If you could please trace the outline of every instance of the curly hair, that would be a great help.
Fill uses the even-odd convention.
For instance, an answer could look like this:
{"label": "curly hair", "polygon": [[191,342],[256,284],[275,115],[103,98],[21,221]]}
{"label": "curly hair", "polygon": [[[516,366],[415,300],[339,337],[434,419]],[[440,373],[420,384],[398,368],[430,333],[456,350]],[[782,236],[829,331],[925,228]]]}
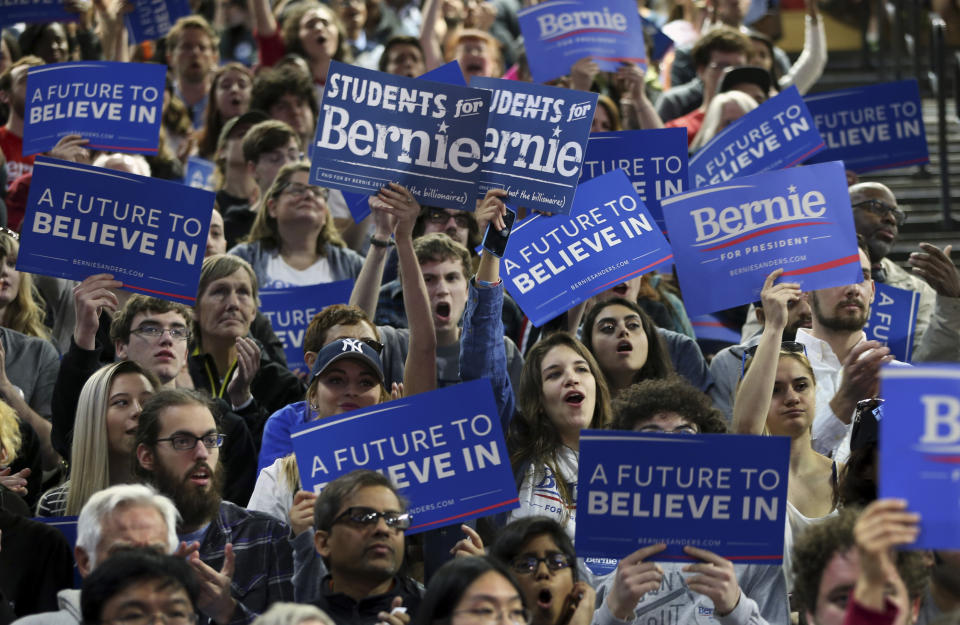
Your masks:
{"label": "curly hair", "polygon": [[681,376],[675,374],[666,378],[646,380],[632,385],[622,391],[613,402],[612,408],[614,416],[613,428],[620,430],[632,430],[661,413],[671,412],[676,413],[696,425],[701,433],[727,433],[727,426],[722,412],[714,407],[709,397],[694,387]]}
{"label": "curly hair", "polygon": [[[793,565],[795,577],[793,596],[797,601],[800,609],[813,614],[817,609],[817,599],[823,575],[834,556],[843,554],[855,548],[854,529],[857,519],[862,510],[858,508],[845,508],[836,516],[826,518],[821,522],[808,527],[797,539],[793,548]],[[896,552],[896,568],[907,589],[909,598],[913,600],[924,594],[929,580],[929,569],[923,552],[900,550]]]}
{"label": "curly hair", "polygon": [[544,405],[542,366],[545,358],[555,347],[566,347],[574,351],[586,362],[595,381],[596,393],[594,413],[588,427],[598,429],[608,426],[611,420],[610,393],[598,364],[584,345],[567,332],[556,332],[535,344],[527,356],[521,375],[520,387],[517,396],[519,413],[512,422],[508,437],[508,448],[511,452],[511,463],[516,473],[529,464],[533,464],[535,472],[545,467],[552,472],[557,482],[558,491],[566,502],[574,503],[573,491],[558,469],[560,462],[559,452],[563,446],[561,436],[547,414]]}
{"label": "curly hair", "polygon": [[284,13],[281,29],[281,34],[286,52],[296,54],[306,59],[310,60],[302,44],[299,33],[301,20],[309,11],[319,8],[327,12],[329,21],[335,25],[338,35],[338,44],[332,60],[348,63],[352,63],[353,59],[347,40],[346,31],[338,17],[327,5],[309,0],[292,5],[290,9]]}
{"label": "curly hair", "polygon": [[20,422],[15,411],[5,402],[0,399],[0,466],[5,466],[11,464],[15,459],[20,450],[22,439],[20,429]]}
{"label": "curly hair", "polygon": [[[19,272],[19,288],[15,297],[5,308],[0,319],[0,325],[29,336],[46,339],[50,337],[49,329],[43,324],[46,314],[42,297],[33,281],[31,274],[26,272]],[[4,233],[0,235],[0,263],[5,262],[15,267],[19,250],[19,243],[11,236]]]}
{"label": "curly hair", "polygon": [[304,100],[309,106],[316,121],[319,110],[316,91],[312,80],[309,75],[294,65],[285,65],[280,67],[263,71],[256,79],[253,85],[251,96],[250,109],[259,110],[269,114],[271,109],[284,95],[291,94]]}
{"label": "curly hair", "polygon": [[583,322],[582,340],[584,344],[591,353],[595,355],[596,351],[593,341],[593,334],[598,317],[603,310],[614,305],[624,306],[639,316],[648,345],[646,362],[634,375],[633,379],[634,383],[649,379],[655,379],[667,377],[674,372],[673,366],[670,360],[668,351],[652,319],[637,303],[623,298],[615,297],[596,303],[587,313]]}

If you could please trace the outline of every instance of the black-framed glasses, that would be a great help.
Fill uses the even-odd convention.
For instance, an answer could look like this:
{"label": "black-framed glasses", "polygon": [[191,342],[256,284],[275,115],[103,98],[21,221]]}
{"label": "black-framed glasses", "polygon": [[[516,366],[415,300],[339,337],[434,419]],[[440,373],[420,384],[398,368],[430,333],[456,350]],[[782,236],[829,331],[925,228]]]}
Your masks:
{"label": "black-framed glasses", "polygon": [[328,191],[326,188],[313,186],[295,182],[286,182],[279,188],[278,195],[286,194],[295,199],[299,199],[308,194],[318,199],[326,199],[328,195]]}
{"label": "black-framed glasses", "polygon": [[[806,357],[806,348],[804,344],[796,341],[781,341],[780,352],[795,353],[802,353]],[[748,360],[753,358],[757,350],[759,345],[754,345],[744,349],[741,359],[741,367],[740,378],[743,378],[745,370],[745,364]]]}
{"label": "black-framed glasses", "polygon": [[862,207],[881,218],[888,214],[892,214],[898,227],[902,226],[905,222],[907,217],[906,213],[898,207],[876,199],[867,199],[852,205],[855,209],[857,207]]}
{"label": "black-framed glasses", "polygon": [[680,425],[673,429],[669,430],[653,424],[648,424],[634,430],[641,433],[654,433],[677,434],[684,434],[688,435],[699,434],[699,428],[694,424],[688,424]]}
{"label": "black-framed glasses", "polygon": [[173,341],[185,341],[190,339],[191,335],[190,331],[185,327],[180,327],[164,328],[160,326],[152,325],[142,325],[137,328],[130,330],[131,334],[135,334],[145,339],[154,340],[160,339],[167,332]]}
{"label": "black-framed glasses", "polygon": [[220,448],[224,441],[225,435],[221,433],[209,433],[199,437],[189,433],[178,433],[165,438],[158,438],[155,442],[170,442],[172,447],[176,451],[189,451],[194,449],[198,442],[202,442],[205,448],[210,449]]}
{"label": "black-framed glasses", "polygon": [[452,614],[463,614],[469,616],[472,621],[485,624],[492,623],[498,623],[505,621],[514,625],[529,625],[532,621],[533,616],[531,611],[525,608],[517,608],[507,609],[495,608],[491,606],[484,606],[469,609],[455,610]]}
{"label": "black-framed glasses", "polygon": [[20,237],[19,233],[9,228],[4,226],[0,226],[0,234],[6,235],[10,237],[16,241],[19,241]]}
{"label": "black-framed glasses", "polygon": [[542,562],[547,566],[548,570],[555,572],[570,567],[571,563],[570,559],[565,553],[556,552],[548,554],[542,558],[531,555],[517,557],[510,563],[511,567],[515,573],[524,575],[534,573]]}
{"label": "black-framed glasses", "polygon": [[434,225],[443,225],[447,223],[452,216],[456,225],[461,228],[469,228],[470,224],[470,215],[464,212],[460,212],[452,214],[440,209],[430,209],[427,215],[427,220]]}
{"label": "black-framed glasses", "polygon": [[375,526],[382,517],[386,525],[392,529],[400,531],[406,530],[410,527],[412,515],[404,512],[391,511],[381,512],[371,508],[365,507],[349,507],[334,519],[331,525],[345,522],[360,527]]}
{"label": "black-framed glasses", "polygon": [[197,622],[197,615],[194,613],[174,613],[170,614],[162,613],[156,614],[132,614],[123,616],[102,622],[106,624],[123,625],[153,625],[158,622],[167,625],[192,625]]}

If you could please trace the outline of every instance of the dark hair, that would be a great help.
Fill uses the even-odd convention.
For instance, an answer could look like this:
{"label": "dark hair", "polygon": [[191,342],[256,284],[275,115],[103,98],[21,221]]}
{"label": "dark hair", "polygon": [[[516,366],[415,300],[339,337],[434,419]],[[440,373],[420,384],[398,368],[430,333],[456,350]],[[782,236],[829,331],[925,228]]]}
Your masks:
{"label": "dark hair", "polygon": [[398,499],[402,509],[406,509],[408,503],[406,499],[399,494],[396,487],[389,478],[378,472],[369,470],[354,470],[330,482],[323,488],[314,505],[314,529],[329,532],[344,500],[361,488],[372,487],[382,487],[390,489]]}
{"label": "dark hair", "polygon": [[157,582],[165,589],[184,590],[189,598],[192,610],[196,610],[199,587],[190,566],[184,559],[169,555],[161,555],[151,550],[139,548],[121,550],[99,564],[83,581],[80,599],[83,624],[101,623],[103,608],[110,599],[132,586],[144,582]]}
{"label": "dark hair", "polygon": [[[469,211],[462,211],[467,215],[469,220],[467,246],[468,250],[474,250],[481,242],[481,234],[474,214]],[[425,235],[427,217],[433,210],[445,210],[441,208],[431,207],[427,206],[422,209],[416,220],[411,236],[415,239]]]}
{"label": "dark hair", "polygon": [[559,550],[569,558],[574,582],[578,579],[575,548],[569,536],[558,522],[553,518],[541,516],[532,516],[518,519],[506,525],[499,533],[490,548],[489,555],[508,565],[521,554],[524,546],[537,536],[546,535],[551,538]]}
{"label": "dark hair", "polygon": [[216,100],[216,91],[221,80],[231,71],[237,71],[243,73],[252,83],[254,79],[252,71],[241,63],[235,62],[229,62],[217,69],[214,74],[209,91],[209,96],[204,119],[204,123],[197,140],[198,153],[204,158],[212,160],[216,152],[221,131],[226,121],[219,109]]}
{"label": "dark hair", "polygon": [[436,625],[440,623],[449,623],[453,612],[467,590],[477,579],[489,572],[496,572],[508,581],[515,589],[521,601],[524,601],[524,594],[507,566],[499,560],[486,556],[456,558],[445,563],[432,577],[418,609],[413,625]]}
{"label": "dark hair", "polygon": [[282,14],[281,34],[286,52],[296,54],[310,62],[309,57],[302,45],[299,34],[300,22],[306,13],[317,8],[328,10],[331,22],[335,25],[338,35],[338,44],[332,59],[346,63],[352,63],[353,59],[351,51],[347,41],[346,33],[341,21],[337,15],[329,6],[311,0],[288,5],[289,9]]}
{"label": "dark hair", "polygon": [[23,54],[27,55],[31,55],[35,54],[35,48],[40,40],[48,29],[58,26],[62,29],[65,39],[69,42],[70,37],[63,23],[57,22],[45,22],[43,23],[34,23],[28,24],[20,35],[18,40],[19,46]]}
{"label": "dark hair", "polygon": [[301,98],[311,107],[315,122],[318,115],[318,102],[315,88],[311,77],[295,66],[288,65],[277,68],[263,71],[255,79],[252,90],[250,108],[270,114],[270,108],[285,95],[290,94]]}
{"label": "dark hair", "polygon": [[26,55],[13,62],[0,76],[0,91],[4,91],[8,92],[12,90],[12,73],[15,68],[22,66],[33,67],[43,65],[44,61],[38,57],[33,55]]}
{"label": "dark hair", "polygon": [[413,243],[418,264],[422,265],[429,262],[459,261],[463,270],[464,280],[469,281],[473,273],[470,253],[468,249],[445,234],[441,233],[430,233],[416,238]]}
{"label": "dark hair", "polygon": [[646,380],[632,385],[625,389],[613,400],[612,407],[614,415],[613,429],[624,430],[632,430],[639,424],[653,418],[656,414],[666,412],[675,412],[697,426],[701,433],[727,433],[727,426],[722,412],[715,408],[708,396],[692,386],[687,380],[675,374],[666,378]]}
{"label": "dark hair", "polygon": [[690,52],[696,68],[707,66],[714,51],[749,54],[751,50],[750,39],[744,34],[728,26],[722,26],[713,29],[698,39]]}
{"label": "dark hair", "polygon": [[287,124],[278,120],[267,120],[256,124],[249,128],[242,141],[243,158],[247,162],[257,163],[263,153],[269,152],[284,147],[294,137],[299,148],[302,148],[300,136]]}
{"label": "dark hair", "polygon": [[186,327],[190,328],[193,317],[193,310],[182,303],[147,296],[142,294],[134,294],[119,311],[115,312],[110,329],[110,337],[113,342],[129,343],[133,320],[137,315],[143,313],[164,314],[170,312],[175,312],[183,317]]}
{"label": "dark hair", "polygon": [[638,382],[649,379],[665,378],[674,372],[668,351],[652,319],[637,303],[623,298],[616,297],[595,303],[585,317],[581,336],[584,344],[596,358],[596,351],[593,344],[593,336],[594,326],[600,313],[606,308],[615,305],[621,305],[631,310],[639,316],[648,343],[646,363],[634,374],[632,382]]}
{"label": "dark hair", "polygon": [[[862,510],[858,508],[841,509],[838,515],[829,517],[809,527],[797,538],[793,548],[793,566],[795,578],[793,596],[797,600],[800,611],[816,613],[818,596],[823,573],[834,556],[855,548],[854,527]],[[911,600],[918,598],[925,592],[929,576],[929,568],[926,563],[924,552],[897,550],[895,558],[895,566],[906,587]]]}
{"label": "dark hair", "polygon": [[865,506],[877,498],[877,446],[875,443],[867,446],[852,450],[840,473],[839,480],[837,485],[835,506],[842,507]]}
{"label": "dark hair", "polygon": [[304,354],[309,351],[317,352],[329,342],[327,333],[331,327],[338,325],[353,325],[361,323],[369,324],[379,341],[380,332],[363,309],[357,306],[340,304],[334,304],[326,307],[314,315],[304,334],[303,343]]}
{"label": "dark hair", "polygon": [[[171,407],[198,405],[207,408],[213,417],[218,429],[220,425],[219,412],[217,405],[210,397],[203,393],[190,389],[179,388],[162,390],[155,394],[146,401],[138,420],[134,446],[135,451],[141,445],[155,451],[160,429],[160,415]],[[152,472],[144,469],[136,459],[133,463],[135,475],[141,478],[148,478],[152,476]]]}
{"label": "dark hair", "polygon": [[417,37],[405,35],[394,35],[388,39],[384,46],[383,50],[378,62],[378,69],[382,72],[386,72],[386,68],[389,60],[389,54],[392,48],[399,45],[409,45],[417,48],[423,57],[423,51],[421,43]]}

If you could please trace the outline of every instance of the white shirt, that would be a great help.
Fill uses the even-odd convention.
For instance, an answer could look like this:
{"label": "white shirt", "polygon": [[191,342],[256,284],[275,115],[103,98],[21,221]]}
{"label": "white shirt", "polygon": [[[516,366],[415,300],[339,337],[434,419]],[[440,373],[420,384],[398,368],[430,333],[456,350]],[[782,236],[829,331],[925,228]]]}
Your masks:
{"label": "white shirt", "polygon": [[266,283],[260,288],[283,288],[293,286],[306,286],[324,283],[333,282],[333,276],[328,259],[324,255],[308,268],[301,270],[291,267],[278,252],[273,252],[268,257],[266,270],[267,278]]}
{"label": "white shirt", "polygon": [[575,536],[576,498],[576,487],[578,476],[578,465],[579,453],[563,445],[558,454],[560,460],[558,468],[572,490],[573,504],[564,502],[558,489],[557,484],[551,469],[543,465],[530,465],[519,491],[519,507],[511,511],[508,521],[529,516],[548,516],[562,525],[572,542]]}

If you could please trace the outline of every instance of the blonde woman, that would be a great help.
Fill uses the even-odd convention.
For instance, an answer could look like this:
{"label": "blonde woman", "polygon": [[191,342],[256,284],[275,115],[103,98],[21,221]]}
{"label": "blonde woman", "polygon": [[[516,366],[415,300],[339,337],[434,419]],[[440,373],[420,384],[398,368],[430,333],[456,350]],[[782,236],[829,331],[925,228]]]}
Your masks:
{"label": "blonde woman", "polygon": [[44,324],[45,313],[39,293],[33,283],[31,274],[17,271],[16,266],[19,249],[19,234],[3,227],[0,231],[0,325],[26,335],[46,339],[50,338],[50,331]]}
{"label": "blonde woman", "polygon": [[77,516],[92,494],[108,487],[133,481],[132,466],[135,433],[142,405],[153,394],[159,385],[154,376],[133,361],[123,361],[99,368],[85,383],[79,397],[71,455],[71,480],[46,492],[40,500],[37,512],[38,516]]}
{"label": "blonde woman", "polygon": [[7,404],[0,399],[0,494],[7,490],[21,497],[32,510],[39,497],[42,477],[39,442],[36,434],[30,426],[18,418],[16,412]]}

